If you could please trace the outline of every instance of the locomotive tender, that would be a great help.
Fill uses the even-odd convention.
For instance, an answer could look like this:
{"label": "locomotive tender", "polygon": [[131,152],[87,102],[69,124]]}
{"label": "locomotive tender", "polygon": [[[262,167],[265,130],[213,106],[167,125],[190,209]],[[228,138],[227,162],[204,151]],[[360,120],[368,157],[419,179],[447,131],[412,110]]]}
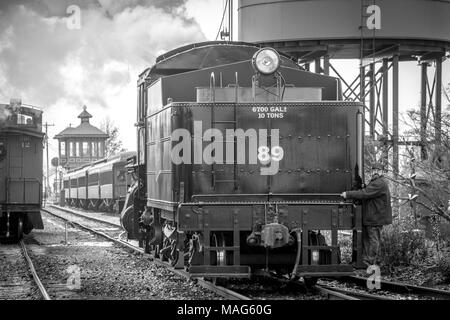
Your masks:
{"label": "locomotive tender", "polygon": [[79,207],[87,209],[112,211],[117,201],[123,202],[127,193],[127,189],[131,184],[131,177],[127,175],[125,167],[128,158],[134,156],[136,152],[123,152],[116,155],[103,159],[94,162],[69,171],[63,178],[63,186],[66,204],[70,206]]}
{"label": "locomotive tender", "polygon": [[[137,159],[129,168],[138,181],[130,190],[120,219],[130,238],[138,239],[146,251],[154,250],[155,255],[169,261],[177,268],[187,268],[193,277],[248,277],[257,270],[271,270],[312,281],[317,277],[351,274],[355,268],[361,267],[362,206],[339,197],[340,192],[361,186],[363,179],[363,104],[356,102],[343,102],[340,81],[333,77],[302,71],[294,61],[270,48],[260,48],[252,44],[233,42],[206,42],[179,48],[159,57],[154,65],[141,74],[138,83],[137,135],[138,143]],[[344,263],[341,258],[338,234],[341,229],[352,235],[352,262]]]}
{"label": "locomotive tender", "polygon": [[23,106],[19,100],[11,100],[10,105],[0,104],[0,241],[18,241],[23,237],[23,233],[28,234],[33,228],[40,229],[44,228],[40,212],[42,199],[43,155],[43,144],[44,134],[42,130],[42,111],[31,107]]}

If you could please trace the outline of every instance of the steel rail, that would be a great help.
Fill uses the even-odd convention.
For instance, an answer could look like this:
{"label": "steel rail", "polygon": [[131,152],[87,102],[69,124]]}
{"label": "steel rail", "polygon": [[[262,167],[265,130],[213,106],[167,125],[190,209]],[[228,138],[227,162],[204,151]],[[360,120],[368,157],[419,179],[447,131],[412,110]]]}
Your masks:
{"label": "steel rail", "polygon": [[[427,296],[436,298],[444,300],[450,300],[450,291],[442,290],[438,289],[419,286],[403,283],[395,282],[391,281],[381,280],[380,283],[382,289],[392,292],[402,294],[414,294],[420,296]],[[362,286],[366,286],[367,278],[362,277],[358,276],[347,276],[340,279],[346,282],[351,282],[358,285]]]}
{"label": "steel rail", "polygon": [[315,285],[314,288],[319,292],[327,296],[329,300],[361,300],[359,299],[354,297],[340,292],[334,290],[334,289],[335,288],[331,289],[322,285]]}
{"label": "steel rail", "polygon": [[23,241],[22,239],[20,242],[21,249],[26,260],[34,280],[38,287],[40,292],[44,299],[45,300],[51,300],[51,299],[45,288],[42,283],[36,271],[33,263],[31,259],[28,254],[26,247]]}
{"label": "steel rail", "polygon": [[[47,209],[43,208],[41,210],[55,217],[63,220],[79,228],[94,234],[98,235],[107,239],[117,244],[125,247],[145,256],[151,257],[153,262],[166,268],[170,271],[187,279],[191,279],[190,274],[184,271],[175,269],[169,264],[159,260],[160,259],[155,258],[150,254],[146,254],[143,249],[139,248],[119,239],[110,236],[102,232],[83,225],[83,224],[73,221],[52,212]],[[196,279],[197,284],[204,288],[209,290],[221,296],[226,299],[231,300],[251,300],[250,298],[228,289],[214,284],[210,282],[203,279]],[[104,221],[97,221],[102,223]]]}
{"label": "steel rail", "polygon": [[332,292],[329,294],[337,295],[335,296],[344,295],[342,296],[353,298],[351,299],[345,299],[348,300],[395,300],[395,299],[388,297],[379,295],[375,295],[363,292],[358,292],[335,287],[321,284],[319,285],[315,285],[317,286],[319,290],[323,290],[328,292]]}
{"label": "steel rail", "polygon": [[103,219],[93,217],[83,213],[75,211],[75,210],[62,207],[55,205],[50,205],[49,207],[53,208],[84,218],[97,222],[104,223],[115,227],[119,227],[121,228],[123,227],[119,224],[114,223]]}

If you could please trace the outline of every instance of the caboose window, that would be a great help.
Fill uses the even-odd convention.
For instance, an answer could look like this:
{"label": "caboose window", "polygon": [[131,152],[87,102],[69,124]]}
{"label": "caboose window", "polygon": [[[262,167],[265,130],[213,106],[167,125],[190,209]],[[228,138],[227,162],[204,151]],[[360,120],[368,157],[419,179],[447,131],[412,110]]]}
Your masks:
{"label": "caboose window", "polygon": [[30,139],[28,136],[24,136],[22,140],[22,148],[30,148],[31,144]]}

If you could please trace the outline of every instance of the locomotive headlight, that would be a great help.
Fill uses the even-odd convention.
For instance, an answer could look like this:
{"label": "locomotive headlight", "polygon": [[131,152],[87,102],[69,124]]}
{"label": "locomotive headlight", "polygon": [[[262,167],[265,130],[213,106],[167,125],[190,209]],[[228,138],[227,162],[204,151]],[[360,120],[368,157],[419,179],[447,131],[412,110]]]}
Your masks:
{"label": "locomotive headlight", "polygon": [[278,53],[274,49],[270,48],[263,48],[254,54],[252,61],[253,66],[256,71],[265,75],[270,75],[277,71],[280,66],[280,57]]}

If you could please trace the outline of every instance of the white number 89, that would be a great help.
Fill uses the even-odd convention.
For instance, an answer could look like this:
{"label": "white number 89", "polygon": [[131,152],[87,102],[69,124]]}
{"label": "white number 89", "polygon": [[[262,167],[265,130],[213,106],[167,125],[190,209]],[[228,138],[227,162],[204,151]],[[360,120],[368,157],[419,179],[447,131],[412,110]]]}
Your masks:
{"label": "white number 89", "polygon": [[258,159],[262,164],[266,164],[270,162],[271,160],[276,161],[280,161],[283,159],[284,155],[284,151],[282,147],[280,146],[273,146],[271,150],[266,146],[262,146],[258,148]]}

